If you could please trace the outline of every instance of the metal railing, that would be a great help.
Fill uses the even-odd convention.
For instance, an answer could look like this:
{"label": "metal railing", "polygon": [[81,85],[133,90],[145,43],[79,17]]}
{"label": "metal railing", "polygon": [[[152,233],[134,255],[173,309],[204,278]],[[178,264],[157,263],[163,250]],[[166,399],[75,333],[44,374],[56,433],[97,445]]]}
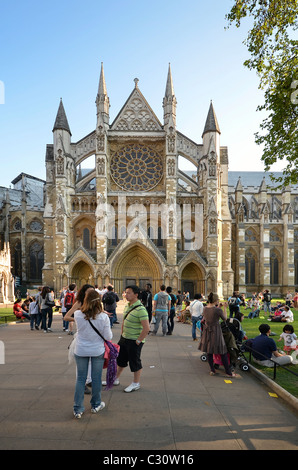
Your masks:
{"label": "metal railing", "polygon": [[[260,356],[264,357],[264,360],[269,360],[274,363],[273,368],[273,380],[276,380],[276,375],[277,367],[280,367],[289,372],[297,377],[298,377],[298,374],[285,366],[275,361],[274,358],[269,359],[258,351],[255,350],[248,345],[245,345],[245,350],[242,351],[245,352],[249,352],[249,363],[252,363],[252,353],[255,352]],[[255,363],[261,365],[262,365],[257,362]],[[265,364],[264,367],[266,367]],[[269,367],[268,367],[269,369],[271,368]]]}

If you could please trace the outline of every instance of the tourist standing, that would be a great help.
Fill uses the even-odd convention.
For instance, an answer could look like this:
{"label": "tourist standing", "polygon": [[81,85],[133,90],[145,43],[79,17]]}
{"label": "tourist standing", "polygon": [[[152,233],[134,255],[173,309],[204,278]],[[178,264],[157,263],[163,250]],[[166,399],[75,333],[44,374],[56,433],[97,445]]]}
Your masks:
{"label": "tourist standing", "polygon": [[[68,290],[65,292],[63,306],[64,306],[63,310],[66,310],[66,312],[70,311],[74,304],[76,299],[76,283],[72,283],[68,286]],[[69,323],[64,320],[64,324],[65,330],[68,330],[68,334],[73,335],[73,328],[72,323]]]}
{"label": "tourist standing", "polygon": [[165,285],[161,285],[159,293],[155,294],[153,301],[153,310],[155,313],[156,322],[154,325],[153,335],[157,333],[159,326],[161,320],[162,323],[162,333],[164,337],[167,332],[167,324],[168,318],[170,314],[171,302],[171,298],[167,292]]}
{"label": "tourist standing", "polygon": [[100,295],[93,289],[88,289],[81,309],[74,312],[74,316],[72,316],[71,310],[65,314],[65,320],[71,322],[75,321],[77,330],[76,344],[74,352],[77,368],[77,375],[74,398],[74,415],[77,419],[81,418],[85,409],[84,404],[84,396],[89,364],[91,361],[92,394],[91,392],[91,412],[96,413],[100,411],[105,407],[105,403],[101,401],[102,375],[104,360],[105,345],[103,340],[100,336],[93,328],[91,324],[97,329],[106,340],[111,340],[113,335],[110,326],[109,316],[103,311]]}
{"label": "tourist standing", "polygon": [[141,300],[146,309],[148,313],[149,323],[150,325],[152,318],[152,294],[151,290],[152,286],[149,282],[147,285],[146,283],[146,290],[141,293]]}
{"label": "tourist standing", "polygon": [[119,342],[120,348],[119,354],[117,360],[117,375],[114,383],[115,385],[119,384],[119,378],[124,369],[129,365],[131,372],[133,372],[133,382],[123,390],[127,393],[138,390],[140,387],[140,378],[142,369],[141,352],[147,336],[150,330],[147,311],[139,298],[140,290],[138,286],[133,285],[126,287],[125,293],[128,303],[124,309],[124,313],[121,333],[121,337]]}
{"label": "tourist standing", "polygon": [[233,318],[234,315],[236,319],[238,314],[239,316],[240,310],[240,299],[238,293],[234,291],[232,296],[230,298],[229,296],[228,302],[230,314],[230,318]]}
{"label": "tourist standing", "polygon": [[53,331],[51,330],[53,311],[53,306],[55,305],[54,298],[54,297],[51,290],[49,286],[44,286],[42,290],[41,294],[39,298],[39,306],[41,313],[41,328],[45,333]]}
{"label": "tourist standing", "polygon": [[263,293],[263,303],[264,313],[268,312],[269,315],[271,311],[271,294],[267,288]]}
{"label": "tourist standing", "polygon": [[167,286],[166,291],[170,297],[171,298],[170,311],[167,322],[168,332],[167,330],[167,335],[172,335],[174,327],[174,323],[175,311],[175,306],[177,301],[177,297],[172,293],[172,287],[168,287]]}
{"label": "tourist standing", "polygon": [[113,287],[112,285],[108,285],[107,287],[107,291],[103,294],[102,298],[103,306],[104,304],[104,309],[108,314],[110,319],[111,329],[117,320],[116,314],[117,302],[119,302],[119,298],[117,294],[113,291]]}
{"label": "tourist standing", "polygon": [[39,310],[38,300],[38,296],[34,297],[36,298],[32,298],[32,300],[30,303],[29,308],[30,322],[30,326],[31,330],[34,330],[34,325],[36,330],[39,330],[40,317]]}
{"label": "tourist standing", "polygon": [[204,324],[200,343],[198,349],[206,353],[207,355],[207,359],[210,369],[210,375],[214,375],[217,373],[214,367],[213,355],[218,353],[221,357],[221,360],[226,372],[227,376],[232,377],[236,377],[236,374],[232,372],[228,357],[227,350],[219,320],[221,319],[227,321],[226,304],[224,304],[224,311],[218,307],[219,303],[219,298],[217,294],[211,292],[208,297],[208,304],[203,310],[203,316]]}
{"label": "tourist standing", "polygon": [[193,341],[197,341],[196,332],[197,324],[198,320],[202,318],[203,310],[204,306],[201,300],[203,296],[199,293],[194,295],[194,301],[190,303],[189,308],[190,314],[191,312],[192,328],[192,335]]}

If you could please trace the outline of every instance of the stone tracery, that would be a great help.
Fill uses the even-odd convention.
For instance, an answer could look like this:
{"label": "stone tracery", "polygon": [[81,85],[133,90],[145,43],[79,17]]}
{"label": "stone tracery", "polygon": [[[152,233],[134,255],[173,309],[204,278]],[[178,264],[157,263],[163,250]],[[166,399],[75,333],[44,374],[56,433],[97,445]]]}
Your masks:
{"label": "stone tracery", "polygon": [[147,191],[154,188],[161,180],[163,173],[162,159],[155,151],[144,145],[138,144],[125,146],[113,155],[111,161],[111,175],[114,182],[122,188],[128,191],[132,190],[137,191]]}

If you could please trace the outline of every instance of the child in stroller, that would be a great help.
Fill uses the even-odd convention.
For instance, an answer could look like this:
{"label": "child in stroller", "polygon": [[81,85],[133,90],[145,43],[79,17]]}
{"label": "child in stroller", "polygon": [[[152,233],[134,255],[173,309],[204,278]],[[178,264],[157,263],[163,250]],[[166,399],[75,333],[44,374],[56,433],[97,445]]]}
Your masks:
{"label": "child in stroller", "polygon": [[[246,338],[245,333],[241,328],[241,324],[238,318],[230,318],[225,321],[221,322],[221,326],[224,339],[227,347],[229,360],[233,368],[235,368],[237,364],[242,371],[248,371],[249,369],[248,363],[244,355],[241,350],[242,341]],[[221,360],[221,356],[214,354],[213,359],[215,368],[219,368],[220,365],[223,365]],[[206,361],[207,357],[205,353],[201,355],[201,361]]]}

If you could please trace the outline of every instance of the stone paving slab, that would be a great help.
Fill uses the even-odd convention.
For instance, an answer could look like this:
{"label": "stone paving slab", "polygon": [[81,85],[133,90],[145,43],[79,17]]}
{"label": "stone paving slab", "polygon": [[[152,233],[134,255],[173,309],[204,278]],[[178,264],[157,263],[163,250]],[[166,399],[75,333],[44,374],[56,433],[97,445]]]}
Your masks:
{"label": "stone paving slab", "polygon": [[[5,364],[0,365],[0,450],[74,450],[131,451],[154,451],[241,450],[298,450],[298,413],[279,397],[275,399],[269,395],[270,389],[249,372],[237,371],[239,378],[230,381],[224,377],[224,370],[216,377],[209,376],[207,364],[201,361],[197,345],[191,338],[191,325],[176,323],[173,336],[149,336],[142,351],[143,367],[140,390],[129,394],[123,393],[123,389],[131,383],[132,375],[128,369],[123,372],[120,385],[101,393],[107,407],[99,414],[91,415],[89,406],[90,396],[85,396],[86,410],[81,420],[74,420],[72,410],[75,381],[75,364],[68,364],[68,346],[73,338],[62,331],[62,315],[54,314],[53,332],[31,331],[28,323],[16,323],[0,328],[0,339],[5,343]],[[120,325],[115,325],[113,331],[115,343],[120,335]],[[122,313],[119,307],[118,318],[122,322]]]}

